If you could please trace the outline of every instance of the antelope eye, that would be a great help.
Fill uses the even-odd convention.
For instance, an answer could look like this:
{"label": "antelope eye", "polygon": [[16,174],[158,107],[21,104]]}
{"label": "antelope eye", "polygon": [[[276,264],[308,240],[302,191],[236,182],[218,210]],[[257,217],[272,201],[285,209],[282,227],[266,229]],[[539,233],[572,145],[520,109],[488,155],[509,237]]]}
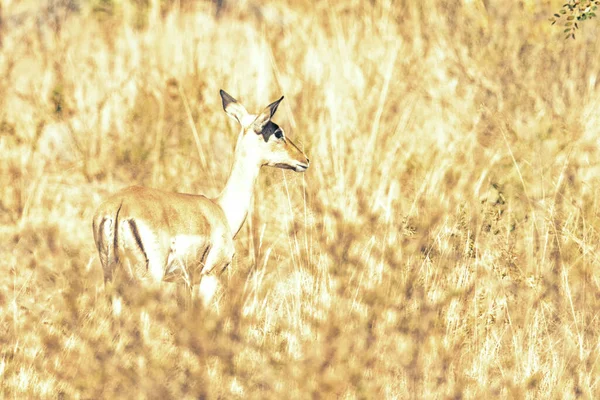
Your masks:
{"label": "antelope eye", "polygon": [[274,132],[275,137],[278,139],[279,139],[283,138],[283,134],[281,130],[278,130]]}

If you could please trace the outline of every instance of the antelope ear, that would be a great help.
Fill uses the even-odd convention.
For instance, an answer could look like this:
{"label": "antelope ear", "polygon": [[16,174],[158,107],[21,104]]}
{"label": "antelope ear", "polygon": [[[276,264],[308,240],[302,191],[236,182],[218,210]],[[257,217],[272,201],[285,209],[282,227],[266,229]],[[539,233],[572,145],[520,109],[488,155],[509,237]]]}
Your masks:
{"label": "antelope ear", "polygon": [[268,105],[256,118],[253,123],[254,130],[258,133],[260,133],[271,119],[275,113],[280,103],[284,99],[283,95],[281,98],[274,102]]}
{"label": "antelope ear", "polygon": [[237,100],[223,90],[220,90],[220,94],[222,99],[223,108],[226,113],[231,117],[238,121],[241,126],[243,120],[248,114],[244,106],[240,104]]}

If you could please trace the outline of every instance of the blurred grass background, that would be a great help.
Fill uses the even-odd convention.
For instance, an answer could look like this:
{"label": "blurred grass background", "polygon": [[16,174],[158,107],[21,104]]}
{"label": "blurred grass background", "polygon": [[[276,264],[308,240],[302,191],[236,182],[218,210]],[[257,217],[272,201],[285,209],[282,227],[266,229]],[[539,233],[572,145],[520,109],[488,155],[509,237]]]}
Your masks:
{"label": "blurred grass background", "polygon": [[[547,19],[562,6],[560,1],[441,0],[403,1],[329,1],[57,0],[1,0],[0,43],[0,396],[4,398],[558,398],[600,398],[600,333],[599,206],[600,60],[597,21],[585,23],[575,40],[565,41],[560,27],[552,27]],[[122,187],[135,184],[217,196],[228,175],[238,128],[224,115],[217,92],[222,87],[255,112],[282,94],[286,96],[275,118],[312,161],[305,175],[263,168],[250,216],[237,238],[235,262],[221,278],[222,288],[210,308],[179,309],[169,289],[120,288],[129,301],[119,312],[108,303],[91,231],[91,214],[103,198]]]}

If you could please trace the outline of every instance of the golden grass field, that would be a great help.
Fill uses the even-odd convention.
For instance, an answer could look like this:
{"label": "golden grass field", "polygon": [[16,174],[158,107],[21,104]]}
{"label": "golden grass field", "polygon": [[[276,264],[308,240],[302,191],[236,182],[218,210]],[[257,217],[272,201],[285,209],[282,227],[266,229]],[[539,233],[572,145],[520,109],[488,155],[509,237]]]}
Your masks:
{"label": "golden grass field", "polygon": [[[185,0],[2,0],[0,62],[0,398],[125,399],[201,398],[288,399],[600,398],[600,80],[600,21],[585,22],[575,40],[564,40],[563,26],[551,26],[547,18],[562,6],[560,1],[443,0],[401,1],[230,1],[220,8],[213,2]],[[122,308],[114,306],[105,288],[91,229],[91,215],[102,200],[122,187],[135,184],[216,197],[229,175],[238,126],[223,113],[219,93],[222,87],[254,112],[285,94],[275,119],[312,161],[306,174],[263,167],[249,216],[236,241],[236,259],[220,278],[220,288],[211,306],[179,307],[169,283],[160,289],[121,285]]]}

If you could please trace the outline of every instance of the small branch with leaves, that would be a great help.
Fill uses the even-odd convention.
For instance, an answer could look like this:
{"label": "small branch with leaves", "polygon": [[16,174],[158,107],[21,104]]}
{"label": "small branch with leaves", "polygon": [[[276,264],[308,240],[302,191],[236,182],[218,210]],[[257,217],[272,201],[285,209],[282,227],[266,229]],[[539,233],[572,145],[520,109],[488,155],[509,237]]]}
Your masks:
{"label": "small branch with leaves", "polygon": [[570,38],[575,39],[575,31],[579,29],[578,21],[581,22],[596,17],[595,12],[600,4],[600,1],[584,0],[572,0],[568,3],[564,4],[558,13],[556,13],[549,19],[553,25],[559,22],[559,24],[563,24],[565,29],[563,31],[566,35],[565,40]]}

